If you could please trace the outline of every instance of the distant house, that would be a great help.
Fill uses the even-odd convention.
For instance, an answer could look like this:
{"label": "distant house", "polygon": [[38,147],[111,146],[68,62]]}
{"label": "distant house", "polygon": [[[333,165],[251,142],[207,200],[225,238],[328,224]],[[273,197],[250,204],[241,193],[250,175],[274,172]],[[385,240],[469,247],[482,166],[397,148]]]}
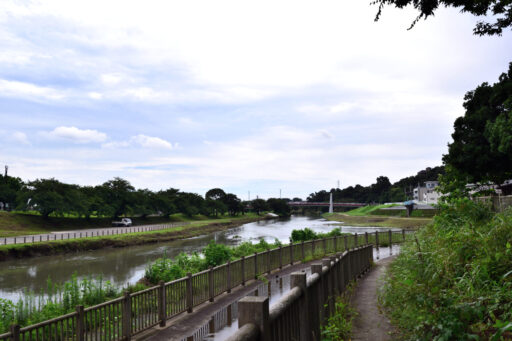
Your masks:
{"label": "distant house", "polygon": [[416,203],[437,204],[437,203],[441,195],[441,193],[435,190],[440,183],[437,181],[426,181],[424,187],[418,187],[414,188],[413,193],[413,199]]}

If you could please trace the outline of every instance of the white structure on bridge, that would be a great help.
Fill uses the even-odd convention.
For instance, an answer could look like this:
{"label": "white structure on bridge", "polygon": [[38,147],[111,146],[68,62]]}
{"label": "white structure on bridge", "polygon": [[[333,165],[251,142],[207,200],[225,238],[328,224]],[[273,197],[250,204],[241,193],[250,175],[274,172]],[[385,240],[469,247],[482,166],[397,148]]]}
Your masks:
{"label": "white structure on bridge", "polygon": [[331,192],[330,194],[329,210],[329,213],[333,213],[333,196]]}

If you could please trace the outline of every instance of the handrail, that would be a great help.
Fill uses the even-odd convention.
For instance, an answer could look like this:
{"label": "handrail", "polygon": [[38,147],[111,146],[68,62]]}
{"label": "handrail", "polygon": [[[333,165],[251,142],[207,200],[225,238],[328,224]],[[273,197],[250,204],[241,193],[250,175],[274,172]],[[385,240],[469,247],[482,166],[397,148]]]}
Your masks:
{"label": "handrail", "polygon": [[[81,310],[82,313],[74,312],[32,325],[21,328],[11,328],[11,331],[0,335],[0,341],[5,341],[17,337],[12,333],[17,333],[29,331],[39,328],[45,333],[45,327],[69,318],[73,318],[73,326],[69,327],[61,322],[60,328],[71,328],[70,333],[78,333],[83,336],[85,332],[85,312],[89,313],[88,318],[98,319],[101,313],[109,315],[100,323],[94,320],[92,325],[122,331],[122,337],[130,337],[132,333],[132,326],[126,325],[148,320],[144,326],[133,328],[133,334],[139,333],[148,326],[157,323],[165,325],[165,320],[187,311],[192,312],[194,307],[206,301],[213,302],[215,297],[225,292],[230,292],[235,287],[255,278],[262,274],[289,266],[298,261],[303,261],[309,257],[315,258],[333,252],[343,259],[349,259],[348,255],[359,250],[358,246],[370,238],[375,239],[377,250],[380,237],[384,242],[387,236],[390,246],[398,241],[394,237],[399,233],[403,234],[401,240],[405,240],[405,234],[401,231],[384,233],[380,232],[362,234],[351,236],[337,236],[291,244],[257,253],[200,272],[190,276],[167,282],[162,285],[155,286],[111,300]],[[322,270],[322,274],[312,274],[307,280],[307,286],[315,285],[326,272]],[[287,247],[292,249],[293,257],[286,265],[283,261],[283,250]],[[118,337],[117,333],[111,333],[108,340]],[[149,294],[140,300],[136,297]],[[226,276],[218,271],[226,271]],[[117,307],[108,307],[117,303]],[[106,314],[104,309],[111,309]],[[80,341],[85,338],[76,337]],[[353,249],[348,253],[347,249]]]}

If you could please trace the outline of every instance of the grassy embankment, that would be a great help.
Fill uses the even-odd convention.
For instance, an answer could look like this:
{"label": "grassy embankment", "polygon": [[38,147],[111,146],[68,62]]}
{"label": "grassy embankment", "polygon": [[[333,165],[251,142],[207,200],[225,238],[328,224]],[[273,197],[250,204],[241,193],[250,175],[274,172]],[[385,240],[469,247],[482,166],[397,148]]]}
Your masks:
{"label": "grassy embankment", "polygon": [[[183,222],[189,222],[189,224],[162,230],[115,235],[52,241],[37,243],[0,245],[0,261],[12,258],[17,258],[56,254],[70,252],[93,250],[108,247],[121,247],[174,240],[188,238],[208,233],[228,229],[249,222],[265,218],[249,212],[243,216],[232,217],[226,216],[213,219],[202,216],[196,216],[191,218],[180,215],[175,215],[165,220],[152,218],[134,221],[141,224]],[[19,213],[12,216],[7,213],[8,220],[3,214],[0,218],[4,227],[9,226],[11,230],[26,231],[22,234],[28,234],[28,231],[39,231],[36,233],[47,233],[51,231],[57,231],[47,222],[37,222],[45,219],[39,216],[32,216],[20,217]],[[92,227],[81,225],[74,221],[64,222],[65,219],[73,220],[77,218],[60,218],[62,224],[57,226],[62,230],[79,227],[86,228]],[[8,225],[5,221],[17,221],[17,225]]]}
{"label": "grassy embankment", "polygon": [[394,323],[400,327],[404,339],[421,340],[512,340],[512,208],[500,214],[492,213],[489,208],[477,204],[467,199],[463,199],[450,206],[444,206],[434,220],[415,234],[415,239],[403,245],[400,253],[390,268],[381,297],[384,304],[388,309]]}
{"label": "grassy embankment", "polygon": [[[408,229],[417,229],[426,225],[432,221],[432,217],[420,217],[423,215],[434,213],[434,212],[425,213],[420,210],[415,210],[412,217],[401,217],[403,211],[383,211],[380,209],[393,206],[394,205],[374,205],[372,206],[366,206],[342,213],[324,214],[323,217],[329,220],[338,221],[345,225],[365,227],[390,227]],[[395,214],[398,216],[392,216],[388,214]]]}

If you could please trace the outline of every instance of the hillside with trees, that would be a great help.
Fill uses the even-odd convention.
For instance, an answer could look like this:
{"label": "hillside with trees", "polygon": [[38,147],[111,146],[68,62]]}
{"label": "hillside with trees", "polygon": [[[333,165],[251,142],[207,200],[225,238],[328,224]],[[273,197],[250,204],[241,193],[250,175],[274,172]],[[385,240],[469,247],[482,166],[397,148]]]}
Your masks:
{"label": "hillside with trees", "polygon": [[329,201],[330,193],[333,193],[333,200],[337,202],[379,203],[404,201],[410,199],[412,190],[419,185],[423,185],[427,181],[431,181],[438,180],[439,175],[445,174],[444,165],[431,168],[429,167],[420,171],[415,175],[404,178],[392,184],[387,176],[379,176],[374,184],[367,186],[356,185],[347,187],[343,189],[334,188],[329,191],[323,190],[313,193],[308,196],[307,201],[314,202],[325,202]]}

